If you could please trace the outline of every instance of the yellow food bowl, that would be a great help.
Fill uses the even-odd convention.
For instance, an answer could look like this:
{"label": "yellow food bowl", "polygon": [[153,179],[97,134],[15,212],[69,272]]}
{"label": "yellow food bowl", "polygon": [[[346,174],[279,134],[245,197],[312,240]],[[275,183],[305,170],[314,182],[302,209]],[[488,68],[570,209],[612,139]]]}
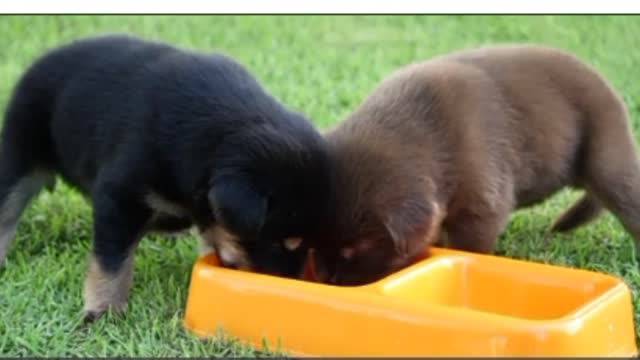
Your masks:
{"label": "yellow food bowl", "polygon": [[630,291],[623,281],[614,276],[588,271],[506,258],[433,248],[431,256],[381,280],[364,286],[342,287],[221,268],[213,254],[201,257],[194,266],[185,314],[185,326],[200,336],[214,335],[221,326],[232,335],[250,342],[259,347],[266,342],[270,348],[277,346],[293,355],[332,356],[638,356]]}

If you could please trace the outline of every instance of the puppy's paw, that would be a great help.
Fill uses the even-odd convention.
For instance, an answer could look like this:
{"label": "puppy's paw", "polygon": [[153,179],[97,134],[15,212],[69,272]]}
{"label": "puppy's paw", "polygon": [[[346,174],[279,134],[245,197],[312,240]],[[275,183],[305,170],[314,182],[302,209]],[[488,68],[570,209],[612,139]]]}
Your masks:
{"label": "puppy's paw", "polygon": [[83,319],[83,323],[92,323],[101,317],[103,313],[102,313],[95,311],[86,311],[85,309]]}
{"label": "puppy's paw", "polygon": [[84,308],[85,320],[90,321],[95,321],[107,312],[121,314],[125,312],[127,307],[129,291],[132,284],[132,257],[128,257],[116,272],[105,272],[94,257],[92,258],[89,265],[89,269],[85,278],[83,298],[84,298]]}
{"label": "puppy's paw", "polygon": [[113,304],[98,306],[85,306],[83,320],[84,323],[91,323],[99,319],[103,316],[108,313],[121,316],[126,312],[127,308],[127,303],[122,303],[118,304]]}

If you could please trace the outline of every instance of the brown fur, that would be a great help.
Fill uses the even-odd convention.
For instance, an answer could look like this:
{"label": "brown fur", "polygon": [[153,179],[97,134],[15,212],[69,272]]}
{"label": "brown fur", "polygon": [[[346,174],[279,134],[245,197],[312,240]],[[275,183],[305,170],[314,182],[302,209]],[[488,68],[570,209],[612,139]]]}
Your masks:
{"label": "brown fur", "polygon": [[491,252],[512,211],[539,203],[566,186],[586,189],[585,198],[565,213],[553,227],[556,231],[566,231],[596,217],[603,205],[616,215],[636,240],[640,240],[640,166],[623,101],[604,78],[592,68],[566,52],[545,46],[506,44],[456,52],[404,67],[385,78],[354,113],[326,135],[333,149],[336,166],[335,216],[331,218],[322,239],[315,240],[316,266],[326,281],[339,284],[362,284],[376,279],[406,265],[426,250],[428,243],[446,242],[449,247],[483,253]]}

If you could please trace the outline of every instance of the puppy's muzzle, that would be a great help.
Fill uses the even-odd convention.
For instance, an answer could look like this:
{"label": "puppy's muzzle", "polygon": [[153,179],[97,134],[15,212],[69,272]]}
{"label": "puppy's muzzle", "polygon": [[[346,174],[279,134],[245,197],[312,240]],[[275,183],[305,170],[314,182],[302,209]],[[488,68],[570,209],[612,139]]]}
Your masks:
{"label": "puppy's muzzle", "polygon": [[228,268],[240,270],[251,270],[252,267],[246,252],[241,245],[239,239],[220,226],[215,226],[206,230],[203,237],[206,247],[212,250],[216,253],[221,265]]}

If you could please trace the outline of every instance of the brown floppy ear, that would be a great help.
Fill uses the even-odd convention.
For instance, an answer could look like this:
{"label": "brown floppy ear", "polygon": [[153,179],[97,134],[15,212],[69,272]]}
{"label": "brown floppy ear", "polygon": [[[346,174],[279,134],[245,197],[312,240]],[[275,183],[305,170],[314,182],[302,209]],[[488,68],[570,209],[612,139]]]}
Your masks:
{"label": "brown floppy ear", "polygon": [[429,237],[436,232],[437,228],[440,224],[441,217],[438,205],[434,201],[421,199],[417,197],[413,197],[406,200],[398,206],[387,209],[383,218],[383,222],[389,235],[393,242],[397,254],[403,257],[409,256],[412,252],[412,248],[419,244],[424,244],[425,249],[429,241]]}

